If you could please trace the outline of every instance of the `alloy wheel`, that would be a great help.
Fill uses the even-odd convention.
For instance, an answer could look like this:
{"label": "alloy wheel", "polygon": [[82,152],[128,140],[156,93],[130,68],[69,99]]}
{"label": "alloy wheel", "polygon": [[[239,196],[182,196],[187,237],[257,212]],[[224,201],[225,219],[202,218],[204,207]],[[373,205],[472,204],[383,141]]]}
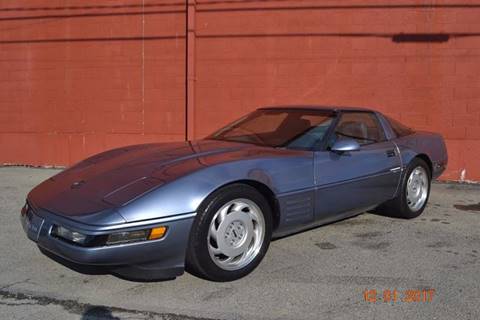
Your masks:
{"label": "alloy wheel", "polygon": [[263,214],[259,206],[249,199],[235,199],[222,206],[215,214],[210,224],[207,240],[208,242],[208,249],[210,256],[216,265],[221,268],[229,271],[238,270],[248,265],[259,253],[263,243],[265,235],[265,222]]}

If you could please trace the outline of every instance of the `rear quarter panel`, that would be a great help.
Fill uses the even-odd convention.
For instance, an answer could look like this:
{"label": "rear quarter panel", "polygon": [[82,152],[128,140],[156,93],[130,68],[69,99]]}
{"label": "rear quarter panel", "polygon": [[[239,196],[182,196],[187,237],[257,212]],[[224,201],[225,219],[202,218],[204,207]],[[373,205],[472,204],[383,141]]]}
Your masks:
{"label": "rear quarter panel", "polygon": [[402,161],[402,165],[405,169],[413,158],[419,155],[425,155],[430,159],[432,166],[432,178],[435,179],[441,175],[445,169],[448,163],[448,155],[445,143],[443,138],[440,134],[422,131],[418,131],[411,135],[395,138],[393,141],[399,149]]}

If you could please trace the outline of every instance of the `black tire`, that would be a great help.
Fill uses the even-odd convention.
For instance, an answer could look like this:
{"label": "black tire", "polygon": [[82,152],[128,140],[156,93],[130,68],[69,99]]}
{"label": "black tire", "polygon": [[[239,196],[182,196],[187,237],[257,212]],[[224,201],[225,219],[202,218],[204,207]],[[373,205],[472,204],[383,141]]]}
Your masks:
{"label": "black tire", "polygon": [[[267,252],[270,243],[272,231],[272,215],[270,206],[264,196],[251,186],[243,184],[233,184],[222,188],[211,194],[200,206],[193,224],[190,234],[186,257],[186,269],[189,273],[208,280],[221,282],[232,281],[236,280],[245,276],[254,270],[259,264]],[[213,261],[208,248],[209,230],[212,220],[217,212],[226,204],[236,199],[246,199],[251,201],[257,205],[264,219],[264,234],[260,249],[254,258],[245,266],[237,270],[226,270],[220,267]]]}
{"label": "black tire", "polygon": [[[429,167],[425,161],[419,158],[414,158],[408,165],[405,173],[402,177],[397,195],[397,197],[383,204],[374,211],[387,216],[406,219],[415,218],[422,214],[428,202],[431,186],[431,172]],[[407,186],[408,180],[411,174],[417,167],[423,168],[427,174],[428,188],[426,198],[422,206],[416,210],[413,210],[409,207],[407,199]]]}

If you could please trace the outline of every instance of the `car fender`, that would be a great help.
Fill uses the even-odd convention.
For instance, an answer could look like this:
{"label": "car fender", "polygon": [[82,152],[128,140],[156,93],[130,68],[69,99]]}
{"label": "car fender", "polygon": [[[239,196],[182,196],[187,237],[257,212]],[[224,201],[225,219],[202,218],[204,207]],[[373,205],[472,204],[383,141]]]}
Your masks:
{"label": "car fender", "polygon": [[213,192],[223,186],[237,181],[248,180],[260,183],[266,186],[276,195],[306,188],[313,185],[313,157],[311,153],[303,152],[297,152],[295,157],[292,153],[286,156],[273,156],[262,158],[245,159],[214,164],[201,165],[197,158],[190,160],[199,163],[196,169],[174,179],[124,206],[117,209],[120,214],[129,222],[167,217],[188,213],[196,212],[201,203]]}

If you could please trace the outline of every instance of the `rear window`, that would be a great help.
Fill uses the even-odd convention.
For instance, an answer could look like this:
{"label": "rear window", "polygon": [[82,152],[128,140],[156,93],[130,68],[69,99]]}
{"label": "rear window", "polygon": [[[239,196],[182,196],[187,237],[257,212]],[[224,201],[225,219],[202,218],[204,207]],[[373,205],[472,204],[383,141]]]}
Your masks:
{"label": "rear window", "polygon": [[386,117],[388,120],[390,124],[392,129],[396,135],[397,137],[401,137],[413,134],[415,132],[414,130],[410,128],[405,126],[399,122],[389,117]]}

